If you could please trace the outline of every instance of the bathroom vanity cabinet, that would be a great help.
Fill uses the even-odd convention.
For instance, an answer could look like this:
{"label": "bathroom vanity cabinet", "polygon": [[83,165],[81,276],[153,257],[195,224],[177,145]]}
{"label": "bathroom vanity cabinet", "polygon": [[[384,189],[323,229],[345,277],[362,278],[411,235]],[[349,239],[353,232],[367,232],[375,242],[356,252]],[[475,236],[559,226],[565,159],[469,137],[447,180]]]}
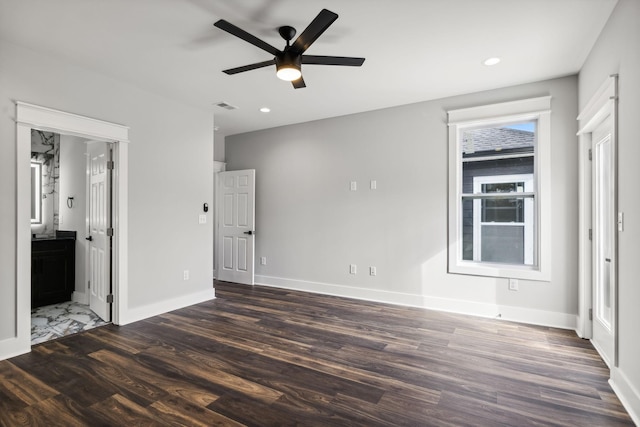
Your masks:
{"label": "bathroom vanity cabinet", "polygon": [[75,287],[75,236],[57,237],[32,240],[31,285],[31,298],[32,308],[59,303],[71,300],[71,295]]}

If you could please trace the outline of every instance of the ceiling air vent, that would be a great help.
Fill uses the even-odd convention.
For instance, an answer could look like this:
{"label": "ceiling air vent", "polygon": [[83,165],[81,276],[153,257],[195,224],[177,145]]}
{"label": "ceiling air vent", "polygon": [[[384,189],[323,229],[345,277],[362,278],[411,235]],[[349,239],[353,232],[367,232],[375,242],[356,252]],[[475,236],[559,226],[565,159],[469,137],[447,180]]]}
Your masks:
{"label": "ceiling air vent", "polygon": [[222,101],[223,102],[218,102],[214,104],[215,106],[226,109],[227,110],[234,110],[239,108],[226,102]]}

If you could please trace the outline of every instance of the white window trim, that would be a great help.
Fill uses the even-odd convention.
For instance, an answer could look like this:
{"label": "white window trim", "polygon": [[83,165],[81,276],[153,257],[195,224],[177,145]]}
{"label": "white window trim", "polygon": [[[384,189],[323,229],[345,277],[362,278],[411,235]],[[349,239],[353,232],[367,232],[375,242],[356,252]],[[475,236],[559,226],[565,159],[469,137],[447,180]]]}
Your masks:
{"label": "white window trim", "polygon": [[[502,226],[524,226],[524,263],[530,265],[535,263],[535,254],[534,227],[535,225],[533,207],[534,207],[534,198],[525,198],[524,205],[524,214],[525,222],[499,223],[485,223],[481,221],[481,199],[476,199],[473,201],[474,207],[474,261],[478,261],[482,258],[481,241],[481,226],[487,224]],[[515,174],[511,175],[477,176],[473,179],[474,189],[474,193],[482,193],[481,188],[483,184],[492,184],[518,182],[524,182],[524,192],[535,192],[533,174]],[[518,197],[518,193],[515,193],[513,198]]]}
{"label": "white window trim", "polygon": [[[497,104],[448,111],[449,139],[449,176],[448,269],[449,273],[543,281],[550,281],[551,260],[550,157],[550,111],[551,96],[541,97]],[[535,240],[536,239],[534,258],[537,262],[534,266],[491,263],[462,260],[462,185],[462,153],[458,142],[462,131],[472,127],[497,125],[530,120],[537,120],[537,142],[534,166],[536,202],[535,207],[537,215]]]}

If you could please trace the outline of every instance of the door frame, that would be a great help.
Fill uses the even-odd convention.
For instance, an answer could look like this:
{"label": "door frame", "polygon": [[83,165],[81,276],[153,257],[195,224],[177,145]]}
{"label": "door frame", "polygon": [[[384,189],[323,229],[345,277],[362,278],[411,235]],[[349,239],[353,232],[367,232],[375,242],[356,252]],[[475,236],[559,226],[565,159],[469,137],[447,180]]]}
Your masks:
{"label": "door frame", "polygon": [[213,252],[213,278],[217,280],[218,262],[218,256],[219,248],[218,250],[219,216],[218,209],[219,203],[217,199],[218,189],[218,173],[226,171],[226,162],[216,161],[214,159],[214,187],[213,202],[214,221]]}
{"label": "door frame", "polygon": [[[592,242],[590,238],[590,231],[593,226],[592,201],[592,166],[590,156],[590,151],[593,145],[592,135],[595,130],[607,117],[611,116],[612,124],[613,175],[614,187],[613,201],[614,212],[619,213],[618,198],[618,140],[617,136],[618,94],[618,74],[611,74],[595,93],[578,116],[579,130],[577,134],[579,138],[579,285],[579,307],[576,331],[581,338],[591,339],[593,335],[592,327],[593,321],[590,317],[589,313],[593,306],[592,290],[593,282]],[[613,266],[614,272],[614,299],[612,306],[614,308],[613,325],[614,344],[613,349],[613,366],[618,367],[618,261],[618,232],[615,232],[613,245],[615,265]]]}
{"label": "door frame", "polygon": [[129,127],[27,103],[16,101],[16,155],[17,169],[16,176],[17,200],[16,223],[16,343],[15,354],[30,352],[31,346],[31,261],[30,202],[30,168],[31,130],[35,129],[80,137],[93,140],[113,143],[114,153],[112,224],[114,229],[113,242],[113,260],[111,271],[114,298],[112,322],[116,324],[126,324],[128,301],[128,221],[127,215],[128,205],[128,140]]}

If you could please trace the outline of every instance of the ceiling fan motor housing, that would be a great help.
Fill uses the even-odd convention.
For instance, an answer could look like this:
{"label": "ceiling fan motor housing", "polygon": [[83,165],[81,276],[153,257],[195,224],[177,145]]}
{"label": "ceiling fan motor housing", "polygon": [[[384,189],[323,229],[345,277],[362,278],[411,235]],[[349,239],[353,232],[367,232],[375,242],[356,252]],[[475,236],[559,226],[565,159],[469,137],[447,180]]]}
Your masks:
{"label": "ceiling fan motor housing", "polygon": [[301,69],[301,55],[291,53],[290,51],[286,50],[279,55],[275,57],[276,64],[276,68],[279,69],[283,67]]}

